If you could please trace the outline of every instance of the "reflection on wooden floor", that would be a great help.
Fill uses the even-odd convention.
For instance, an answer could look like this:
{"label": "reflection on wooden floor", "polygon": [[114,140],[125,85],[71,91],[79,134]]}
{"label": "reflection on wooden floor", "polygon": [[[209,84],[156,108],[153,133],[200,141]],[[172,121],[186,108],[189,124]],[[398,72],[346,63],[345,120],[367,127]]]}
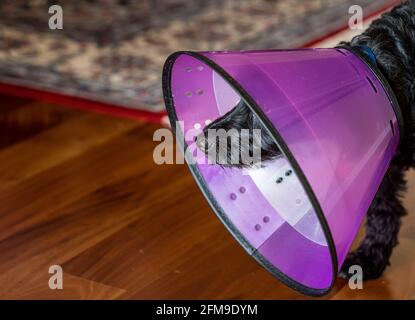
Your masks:
{"label": "reflection on wooden floor", "polygon": [[[152,138],[155,126],[83,111],[77,111],[54,105],[0,96],[0,298],[19,298],[158,299],[302,299],[307,298],[287,288],[269,274],[244,252],[211,211],[195,184],[185,165],[155,165],[151,156],[155,143]],[[332,293],[324,298],[337,299],[411,299],[415,298],[415,205],[415,175],[409,174],[410,189],[404,202],[411,213],[404,221],[399,246],[394,253],[391,265],[381,279],[364,283],[364,290],[351,291],[343,280],[338,280]],[[64,272],[64,290],[50,290],[48,286],[48,267],[55,264],[61,265]]]}

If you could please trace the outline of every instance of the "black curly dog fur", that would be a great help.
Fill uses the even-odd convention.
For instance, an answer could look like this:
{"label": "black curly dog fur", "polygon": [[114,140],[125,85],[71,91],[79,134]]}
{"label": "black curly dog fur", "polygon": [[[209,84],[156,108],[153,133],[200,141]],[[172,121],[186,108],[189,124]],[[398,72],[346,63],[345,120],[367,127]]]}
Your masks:
{"label": "black curly dog fur", "polygon": [[[396,155],[393,159],[367,215],[366,230],[366,235],[357,250],[349,254],[342,267],[341,275],[347,277],[350,265],[360,265],[363,270],[363,276],[365,280],[380,277],[388,264],[392,250],[398,243],[398,234],[401,224],[401,217],[405,215],[406,211],[401,202],[401,197],[406,188],[404,177],[404,172],[415,165],[414,153],[415,145],[414,135],[415,115],[415,0],[410,0],[396,7],[391,11],[372,23],[364,33],[353,38],[351,42],[340,44],[357,48],[363,45],[369,47],[375,54],[379,70],[385,76],[396,95],[404,118],[405,132]],[[251,129],[261,129],[261,162],[268,161],[276,158],[280,152],[265,128],[244,102],[240,102],[235,108],[206,127],[198,144],[201,149],[207,150],[218,144],[214,141],[208,141],[207,129]],[[246,167],[244,163],[236,163],[223,166]],[[229,149],[226,155],[229,161],[233,152]],[[241,152],[241,148],[236,148],[234,152]]]}

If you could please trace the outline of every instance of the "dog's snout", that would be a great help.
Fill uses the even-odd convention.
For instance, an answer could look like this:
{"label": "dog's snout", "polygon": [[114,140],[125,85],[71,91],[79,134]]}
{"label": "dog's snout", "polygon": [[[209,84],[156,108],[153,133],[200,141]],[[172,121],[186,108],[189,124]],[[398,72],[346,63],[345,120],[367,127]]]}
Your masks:
{"label": "dog's snout", "polygon": [[196,144],[199,149],[204,150],[206,142],[206,139],[203,134],[196,137]]}
{"label": "dog's snout", "polygon": [[209,151],[214,145],[214,143],[208,139],[204,133],[203,133],[196,137],[196,144],[199,149],[205,152]]}

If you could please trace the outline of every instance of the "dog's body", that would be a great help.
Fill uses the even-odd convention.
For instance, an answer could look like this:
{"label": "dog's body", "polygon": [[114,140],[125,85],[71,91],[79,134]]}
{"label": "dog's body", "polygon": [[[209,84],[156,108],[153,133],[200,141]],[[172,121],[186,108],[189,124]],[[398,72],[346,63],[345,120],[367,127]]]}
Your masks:
{"label": "dog's body", "polygon": [[[385,177],[367,215],[366,230],[366,236],[357,250],[349,254],[342,268],[342,275],[347,276],[350,265],[360,265],[364,273],[364,279],[370,279],[379,277],[388,265],[392,250],[398,243],[397,238],[401,223],[401,217],[406,213],[400,199],[405,188],[404,172],[408,169],[415,166],[415,18],[415,0],[411,0],[396,7],[391,11],[372,23],[370,27],[362,34],[356,37],[349,43],[342,43],[342,45],[354,47],[365,46],[369,47],[376,57],[378,68],[388,81],[397,97],[404,118],[405,132],[396,155],[392,161]],[[204,151],[218,145],[217,141],[208,141],[207,129],[235,129],[239,131],[243,129],[261,129],[261,161],[266,162],[274,159],[281,154],[267,131],[246,104],[242,101],[226,115],[216,120],[204,129],[203,138],[198,144]],[[233,151],[228,149],[226,153],[228,160],[232,159],[232,152],[239,152],[237,159],[243,148],[234,148]],[[242,163],[229,163],[222,166],[238,167],[247,167]],[[250,141],[256,141],[253,137]]]}

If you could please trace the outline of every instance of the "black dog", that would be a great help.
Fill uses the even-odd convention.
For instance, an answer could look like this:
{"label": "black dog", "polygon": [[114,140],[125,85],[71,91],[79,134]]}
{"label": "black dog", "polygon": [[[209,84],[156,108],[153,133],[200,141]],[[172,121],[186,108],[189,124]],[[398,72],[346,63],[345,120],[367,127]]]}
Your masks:
{"label": "black dog", "polygon": [[[364,272],[364,280],[380,277],[389,263],[392,250],[398,243],[397,238],[401,223],[401,219],[406,213],[400,199],[405,188],[404,172],[411,167],[415,167],[415,129],[415,0],[410,0],[396,7],[391,11],[372,23],[364,33],[353,38],[350,43],[342,43],[342,45],[357,48],[362,45],[370,48],[376,57],[378,68],[388,81],[396,95],[403,115],[405,127],[405,134],[400,144],[398,152],[394,158],[367,215],[366,236],[356,251],[350,253],[343,265],[341,275],[347,276],[350,265],[360,265]],[[281,154],[267,131],[245,103],[242,101],[225,115],[208,125],[196,140],[198,147],[206,152],[212,148],[216,149],[216,160],[224,167],[245,167],[250,166],[241,162],[237,163],[231,162],[231,158],[241,159],[242,153],[247,151],[241,146],[231,149],[229,145],[224,155],[226,162],[219,158],[221,154],[217,139],[209,140],[208,129],[234,129],[238,131],[248,128],[251,136],[249,140],[253,144],[248,151],[252,152],[259,142],[252,133],[254,128],[261,130],[260,148],[262,162],[273,160]]]}

